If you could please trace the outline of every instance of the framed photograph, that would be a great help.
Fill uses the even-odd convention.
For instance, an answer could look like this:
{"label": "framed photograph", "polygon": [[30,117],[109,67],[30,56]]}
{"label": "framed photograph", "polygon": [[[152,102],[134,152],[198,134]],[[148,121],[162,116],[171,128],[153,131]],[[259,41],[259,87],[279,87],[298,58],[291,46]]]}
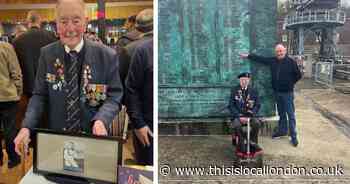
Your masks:
{"label": "framed photograph", "polygon": [[52,176],[79,181],[86,181],[81,183],[116,183],[118,182],[117,173],[118,165],[121,165],[122,157],[122,146],[123,140],[119,137],[108,137],[80,134],[76,134],[39,129],[36,129],[36,134],[34,142],[33,172],[39,174],[46,176]]}

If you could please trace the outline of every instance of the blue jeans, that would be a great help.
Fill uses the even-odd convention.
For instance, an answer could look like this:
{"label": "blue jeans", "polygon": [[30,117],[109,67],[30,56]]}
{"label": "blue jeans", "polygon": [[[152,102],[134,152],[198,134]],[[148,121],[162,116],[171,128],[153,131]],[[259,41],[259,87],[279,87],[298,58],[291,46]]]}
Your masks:
{"label": "blue jeans", "polygon": [[[296,128],[295,112],[294,101],[294,93],[292,92],[275,92],[278,113],[279,117],[278,128],[279,133],[283,134],[287,134],[288,132],[288,126],[286,125],[289,125],[289,132],[292,139],[294,138],[295,139],[297,135]],[[288,118],[288,123],[287,121]]]}

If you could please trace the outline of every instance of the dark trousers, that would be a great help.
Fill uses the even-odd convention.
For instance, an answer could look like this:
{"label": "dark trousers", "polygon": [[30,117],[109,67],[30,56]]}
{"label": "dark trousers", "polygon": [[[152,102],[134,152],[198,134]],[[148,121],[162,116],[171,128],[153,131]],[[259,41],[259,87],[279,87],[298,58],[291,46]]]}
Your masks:
{"label": "dark trousers", "polygon": [[[3,133],[5,140],[6,146],[6,150],[10,161],[16,161],[20,159],[20,157],[16,154],[15,150],[15,146],[13,141],[17,134],[16,123],[17,102],[0,102],[0,124],[3,128]],[[3,159],[2,146],[0,143],[0,148],[1,150],[0,155],[0,159]],[[1,143],[1,138],[0,141]]]}
{"label": "dark trousers", "polygon": [[294,103],[294,96],[293,92],[286,92],[284,93],[278,92],[275,93],[276,98],[278,114],[279,116],[278,129],[279,133],[283,134],[287,134],[288,132],[288,124],[289,126],[289,131],[290,135],[292,138],[296,138],[297,134],[296,129],[295,110]]}
{"label": "dark trousers", "polygon": [[137,137],[135,133],[133,133],[133,138],[135,153],[136,159],[138,163],[138,164],[143,165],[153,165],[153,138],[149,136],[150,144],[149,146],[143,146],[142,144]]}
{"label": "dark trousers", "polygon": [[[250,121],[250,125],[251,129],[250,136],[251,141],[255,143],[258,143],[259,124],[258,120],[255,118],[251,118]],[[233,133],[239,137],[241,139],[245,139],[247,136],[247,132],[244,132],[242,129],[242,124],[240,122],[239,118],[235,118],[232,123]]]}

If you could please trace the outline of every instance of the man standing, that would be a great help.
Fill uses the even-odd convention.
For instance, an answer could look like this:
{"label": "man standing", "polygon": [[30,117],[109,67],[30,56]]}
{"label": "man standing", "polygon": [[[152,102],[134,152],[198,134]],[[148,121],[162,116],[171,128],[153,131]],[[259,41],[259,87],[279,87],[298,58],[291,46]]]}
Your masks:
{"label": "man standing", "polygon": [[123,88],[120,81],[118,70],[118,59],[115,52],[106,46],[83,39],[83,35],[85,31],[87,22],[85,11],[85,3],[81,0],[59,0],[56,5],[57,19],[57,30],[61,40],[42,48],[39,63],[32,99],[31,97],[22,127],[15,140],[16,148],[16,152],[20,154],[19,150],[21,143],[29,143],[29,134],[37,125],[44,108],[48,109],[49,128],[55,130],[74,132],[84,131],[96,135],[107,135],[108,131],[113,119],[119,111]]}
{"label": "man standing", "polygon": [[[16,54],[12,46],[8,43],[0,42],[0,85],[1,83],[0,92],[0,126],[4,126],[4,134],[6,146],[6,150],[8,155],[8,168],[12,168],[20,163],[20,158],[15,152],[15,147],[13,141],[16,135],[16,126],[15,121],[17,108],[17,104],[19,100],[22,93],[22,77],[20,68]],[[3,163],[3,154],[2,149],[1,138],[0,140],[0,167]]]}
{"label": "man standing", "polygon": [[276,56],[271,58],[258,56],[254,54],[239,54],[243,58],[247,58],[251,60],[259,62],[270,66],[271,70],[272,78],[272,87],[274,91],[277,103],[277,107],[279,116],[279,120],[278,127],[274,133],[273,132],[272,138],[276,138],[288,135],[288,122],[289,124],[289,132],[291,137],[291,141],[292,145],[296,147],[298,143],[296,128],[295,110],[294,103],[294,87],[297,81],[302,77],[296,62],[292,59],[286,55],[286,48],[281,44],[277,44],[275,48],[275,52]]}
{"label": "man standing", "polygon": [[133,56],[129,72],[126,81],[126,102],[127,112],[130,118],[131,124],[134,130],[134,146],[136,154],[136,159],[138,164],[145,165],[153,165],[153,39],[149,39],[137,47]]}
{"label": "man standing", "polygon": [[131,15],[133,16],[129,16],[124,26],[124,27],[128,32],[117,40],[116,45],[121,48],[126,46],[129,43],[138,39],[139,35],[142,34],[139,30],[135,28],[136,16],[137,15]]}
{"label": "man standing", "polygon": [[141,44],[146,40],[152,39],[153,37],[153,10],[151,9],[145,9],[138,14],[136,18],[136,29],[139,34],[134,38],[138,38],[131,41],[131,40],[122,48],[119,49],[119,59],[120,63],[119,66],[120,76],[123,84],[124,84],[126,77],[128,73],[129,66],[131,61],[131,57],[133,56],[135,48]]}
{"label": "man standing", "polygon": [[[252,137],[251,141],[257,145],[258,141],[258,137],[259,127],[258,121],[256,117],[259,111],[260,107],[260,103],[259,99],[258,92],[249,85],[250,81],[250,73],[241,73],[238,77],[241,85],[236,86],[231,89],[231,95],[229,101],[229,108],[231,115],[231,122],[232,120],[231,126],[233,129],[233,133],[235,136],[242,137],[241,132],[241,124],[245,124],[248,122],[248,118],[250,118],[252,129]],[[236,144],[235,139],[233,139],[233,144]]]}

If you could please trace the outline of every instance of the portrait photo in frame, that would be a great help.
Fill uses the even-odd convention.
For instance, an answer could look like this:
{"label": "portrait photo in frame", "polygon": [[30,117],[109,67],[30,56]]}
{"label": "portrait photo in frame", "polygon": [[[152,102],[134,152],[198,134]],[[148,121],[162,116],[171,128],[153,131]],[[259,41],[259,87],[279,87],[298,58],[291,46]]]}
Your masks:
{"label": "portrait photo in frame", "polygon": [[104,183],[108,184],[117,183],[118,179],[116,175],[118,166],[122,164],[122,138],[118,137],[112,137],[98,136],[83,134],[75,134],[63,132],[59,132],[41,129],[36,129],[36,133],[34,141],[33,170],[34,173],[43,175],[47,178],[53,178],[50,176],[55,176],[55,178],[61,178],[79,181],[82,183]]}

